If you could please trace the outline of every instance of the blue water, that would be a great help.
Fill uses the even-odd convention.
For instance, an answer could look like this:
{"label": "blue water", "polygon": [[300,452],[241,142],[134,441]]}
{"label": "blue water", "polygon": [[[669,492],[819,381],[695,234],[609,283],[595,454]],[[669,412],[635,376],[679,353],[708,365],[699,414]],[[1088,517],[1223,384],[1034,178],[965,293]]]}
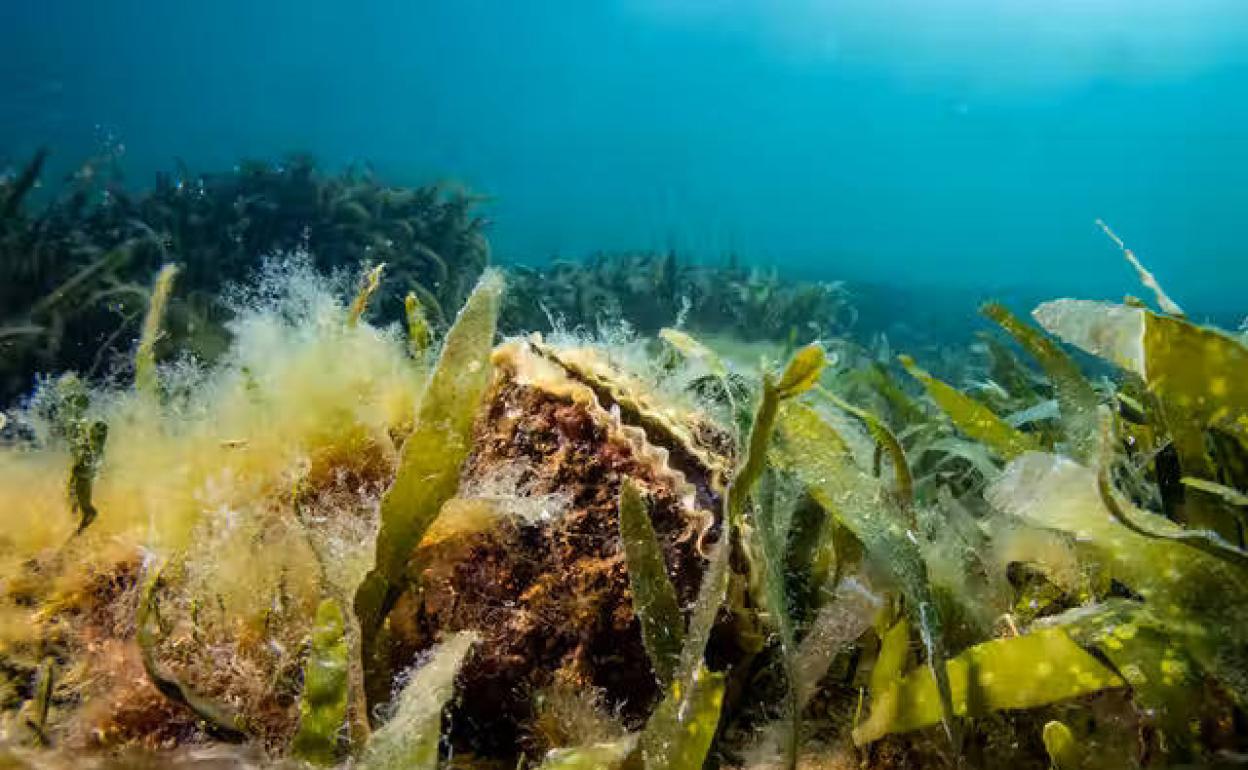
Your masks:
{"label": "blue water", "polygon": [[730,250],[801,276],[854,279],[918,289],[1108,297],[1142,292],[1117,252],[1092,224],[1102,216],[1123,235],[1177,299],[1196,313],[1248,314],[1248,4],[1240,0],[851,0],[414,1],[230,0],[203,3],[124,0],[0,0],[0,168],[49,143],[62,173],[107,141],[124,146],[127,179],[141,186],[180,157],[199,170],[228,167],[241,157],[309,150],[330,166],[365,160],[395,183],[449,176],[492,195],[493,244],[500,259],[534,261],[604,249],[674,247],[712,260]]}

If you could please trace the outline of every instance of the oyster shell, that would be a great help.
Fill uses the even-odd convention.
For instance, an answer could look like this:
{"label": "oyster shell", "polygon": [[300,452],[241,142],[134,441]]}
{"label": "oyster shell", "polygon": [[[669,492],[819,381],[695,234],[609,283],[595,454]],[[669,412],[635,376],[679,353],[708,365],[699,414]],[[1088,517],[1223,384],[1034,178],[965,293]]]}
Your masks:
{"label": "oyster shell", "polygon": [[495,380],[478,416],[472,453],[463,471],[458,498],[450,500],[408,564],[412,582],[390,615],[395,667],[407,665],[446,634],[474,628],[484,639],[459,677],[462,696],[452,726],[454,737],[480,751],[512,752],[517,740],[524,741],[536,693],[558,681],[598,690],[626,721],[643,719],[658,694],[633,609],[626,564],[619,542],[617,509],[620,484],[629,478],[648,494],[652,519],[682,605],[693,601],[703,568],[701,540],[714,531],[730,458],[723,450],[731,441],[699,415],[669,407],[591,350],[554,347],[536,340],[516,340],[502,345],[494,352]]}

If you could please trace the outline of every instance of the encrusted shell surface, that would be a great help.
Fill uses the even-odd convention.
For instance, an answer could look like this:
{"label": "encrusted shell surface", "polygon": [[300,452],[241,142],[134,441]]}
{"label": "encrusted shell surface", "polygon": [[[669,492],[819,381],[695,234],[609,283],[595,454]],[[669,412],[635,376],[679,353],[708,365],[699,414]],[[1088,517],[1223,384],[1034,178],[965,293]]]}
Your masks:
{"label": "encrusted shell surface", "polygon": [[[437,523],[413,555],[409,570],[414,580],[390,616],[395,666],[407,665],[443,635],[471,627],[484,638],[460,676],[461,698],[451,725],[456,738],[480,751],[511,752],[517,741],[525,741],[536,695],[557,680],[597,689],[625,720],[640,723],[658,695],[634,614],[626,564],[619,543],[617,509],[620,484],[628,477],[646,492],[654,525],[680,600],[687,607],[694,599],[703,568],[700,539],[715,531],[721,483],[711,478],[727,459],[710,455],[705,465],[685,445],[672,446],[674,432],[632,422],[636,403],[623,387],[608,385],[606,370],[596,371],[593,386],[550,350],[526,341],[511,341],[494,351],[495,380],[478,417],[472,453],[461,478],[460,496],[448,503]],[[609,387],[613,394],[607,404],[600,394]]]}
{"label": "encrusted shell surface", "polygon": [[528,341],[532,349],[562,367],[571,378],[592,390],[605,407],[618,407],[624,420],[643,429],[653,442],[669,448],[673,463],[717,495],[723,493],[732,471],[733,441],[731,436],[702,412],[666,401],[639,378],[614,366],[598,347],[586,346],[561,347],[534,340]]}

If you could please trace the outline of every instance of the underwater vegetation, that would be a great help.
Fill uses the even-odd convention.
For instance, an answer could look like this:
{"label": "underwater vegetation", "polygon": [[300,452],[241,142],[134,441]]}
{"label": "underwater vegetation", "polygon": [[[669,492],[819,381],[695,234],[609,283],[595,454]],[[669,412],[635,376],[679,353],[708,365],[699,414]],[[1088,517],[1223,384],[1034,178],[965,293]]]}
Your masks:
{"label": "underwater vegetation", "polygon": [[231,313],[221,297],[224,287],[253,278],[264,255],[303,248],[313,254],[316,267],[324,272],[347,271],[354,277],[364,265],[385,264],[389,281],[372,305],[387,319],[401,319],[403,296],[414,291],[433,323],[446,324],[490,259],[484,219],[478,211],[479,199],[462,190],[436,185],[412,188],[385,185],[370,172],[351,169],[334,175],[322,171],[305,155],[278,162],[246,161],[225,173],[194,173],[184,167],[158,176],[151,190],[132,194],[120,182],[115,158],[92,158],[40,207],[30,202],[48,153],[40,150],[16,176],[0,182],[0,404],[30,389],[35,373],[74,371],[92,377],[107,374],[119,357],[124,359],[147,306],[150,278],[163,263],[180,265],[179,291],[170,308],[161,349],[191,350],[206,358],[218,355],[229,345],[224,326]]}
{"label": "underwater vegetation", "polygon": [[[696,288],[718,269],[677,265],[674,256],[611,258],[564,271],[560,284],[533,270],[506,275],[479,262],[455,314],[411,293],[392,324],[368,311],[390,292],[387,268],[360,264],[353,298],[324,276],[322,258],[297,250],[268,260],[236,290],[221,353],[207,359],[163,336],[197,282],[192,267],[155,264],[144,279],[130,381],[95,383],[86,372],[45,379],[0,428],[0,749],[7,767],[233,766],[399,768],[881,768],[924,767],[1113,768],[1231,765],[1248,753],[1248,571],[1244,514],[1248,491],[1248,352],[1241,337],[1189,321],[1174,302],[1051,300],[1024,317],[997,303],[983,306],[984,336],[951,366],[838,337],[847,310],[839,289],[787,285],[732,267],[725,274],[779,294],[747,335],[744,305],[682,300],[690,291],[737,293],[735,285]],[[611,316],[554,303],[568,285],[658,306]],[[508,296],[546,296],[581,329],[517,333],[530,304]],[[1090,372],[1069,346],[1103,362]]]}
{"label": "underwater vegetation", "polygon": [[[384,184],[369,171],[323,172],[308,156],[294,155],[280,162],[246,161],[225,173],[195,173],[185,167],[158,176],[152,189],[133,193],[122,182],[118,159],[107,154],[89,160],[39,205],[33,200],[48,154],[41,150],[14,176],[0,180],[0,403],[9,403],[29,391],[37,375],[75,371],[89,379],[132,374],[128,348],[139,329],[149,298],[150,278],[164,263],[178,264],[180,290],[169,307],[156,353],[191,352],[209,361],[229,349],[229,287],[254,280],[265,255],[304,249],[322,273],[351,276],[385,265],[371,311],[380,322],[414,318],[429,329],[443,331],[490,259],[486,217],[480,213],[481,199],[453,186],[396,187]],[[740,264],[706,265],[679,261],[675,253],[592,255],[582,261],[556,261],[544,269],[517,265],[507,268],[510,286],[499,323],[504,332],[519,333],[561,327],[591,329],[625,323],[648,335],[677,322],[702,334],[748,340],[805,341],[848,332],[856,315],[842,284],[801,282]]]}
{"label": "underwater vegetation", "polygon": [[666,326],[681,326],[702,334],[727,336],[746,341],[805,341],[848,333],[856,319],[849,292],[842,283],[801,281],[782,276],[777,271],[743,266],[735,256],[718,265],[681,261],[675,251],[663,253],[594,254],[580,261],[554,260],[548,267],[512,266],[509,271],[511,288],[503,316],[503,327],[515,331],[549,330],[553,319],[570,328],[595,329],[624,322],[639,333],[654,335]]}

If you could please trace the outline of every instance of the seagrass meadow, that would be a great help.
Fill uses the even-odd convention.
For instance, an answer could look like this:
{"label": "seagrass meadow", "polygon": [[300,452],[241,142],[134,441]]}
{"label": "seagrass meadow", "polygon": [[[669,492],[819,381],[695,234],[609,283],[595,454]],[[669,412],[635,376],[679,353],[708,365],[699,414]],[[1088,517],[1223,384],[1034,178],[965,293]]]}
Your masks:
{"label": "seagrass meadow", "polygon": [[140,196],[80,184],[37,207],[28,200],[43,154],[0,188],[4,398],[0,437],[0,766],[18,768],[643,768],[1126,768],[1238,766],[1248,754],[1248,351],[1243,334],[1194,322],[1120,241],[1150,300],[1053,299],[1032,309],[985,303],[978,337],[914,351],[856,330],[853,290],[841,284],[797,281],[757,268],[684,262],[675,252],[602,254],[540,267],[491,267],[484,221],[467,191],[389,186],[364,172],[325,173],[308,159],[241,165],[230,174],[170,176]]}

